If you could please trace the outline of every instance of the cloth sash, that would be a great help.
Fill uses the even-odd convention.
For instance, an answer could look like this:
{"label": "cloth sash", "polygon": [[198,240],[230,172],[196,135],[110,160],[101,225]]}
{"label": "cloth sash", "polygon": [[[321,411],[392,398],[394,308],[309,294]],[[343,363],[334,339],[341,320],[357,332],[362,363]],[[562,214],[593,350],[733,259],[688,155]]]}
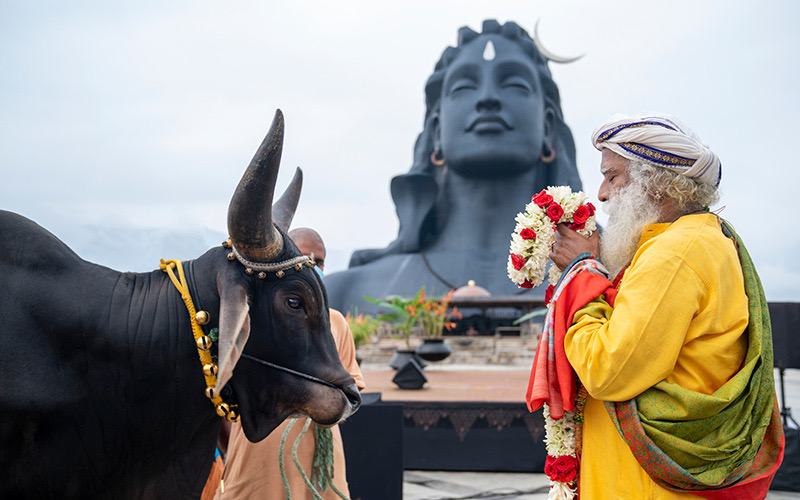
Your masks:
{"label": "cloth sash", "polygon": [[[748,352],[740,371],[713,394],[705,395],[663,381],[631,400],[624,402],[605,402],[606,408],[614,424],[641,466],[656,483],[668,490],[690,493],[713,500],[751,498],[764,498],[783,458],[784,436],[774,388],[773,357],[770,320],[766,299],[753,263],[741,240],[727,222],[720,220],[723,231],[736,245],[742,267],[749,309]],[[584,260],[566,273],[557,287],[549,307],[540,343],[536,354],[526,397],[529,410],[533,411],[546,402],[561,413],[574,410],[575,376],[564,353],[564,337],[575,313],[602,295],[613,308],[617,290],[598,269],[594,260]]]}
{"label": "cloth sash", "polygon": [[552,419],[561,419],[565,411],[574,411],[576,384],[575,374],[565,354],[564,341],[566,333],[576,312],[602,294],[608,294],[613,301],[617,293],[607,278],[608,272],[598,260],[586,259],[579,262],[563,274],[556,286],[547,310],[539,343],[537,347],[526,394],[526,401],[529,411],[533,412],[547,402]]}

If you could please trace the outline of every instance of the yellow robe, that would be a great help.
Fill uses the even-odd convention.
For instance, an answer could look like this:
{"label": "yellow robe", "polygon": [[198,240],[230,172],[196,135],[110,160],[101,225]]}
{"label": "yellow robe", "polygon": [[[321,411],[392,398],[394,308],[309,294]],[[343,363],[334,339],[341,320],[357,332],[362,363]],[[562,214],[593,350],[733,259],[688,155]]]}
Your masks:
{"label": "yellow robe", "polygon": [[[585,499],[665,499],[698,497],[669,491],[655,484],[640,466],[608,416],[602,401],[625,401],[635,397],[662,380],[710,395],[737,372],[746,355],[747,339],[743,334],[748,322],[748,309],[741,268],[733,242],[722,234],[716,217],[712,213],[683,216],[672,224],[656,224],[645,227],[636,253],[621,282],[613,310],[602,298],[576,314],[565,338],[566,355],[590,395],[586,404],[580,479],[581,497]],[[593,309],[593,315],[583,313]]]}
{"label": "yellow robe", "polygon": [[[285,492],[279,468],[279,445],[288,421],[285,421],[263,440],[254,444],[246,438],[240,423],[232,424],[221,487],[217,492],[217,498],[223,500],[247,500],[251,499],[274,500],[285,500]],[[355,380],[360,391],[366,386],[355,357],[356,352],[352,335],[345,319],[337,310],[330,309],[331,328],[342,364]],[[289,432],[284,450],[284,466],[294,500],[312,499],[311,495],[292,459],[292,447],[307,419],[298,419]],[[334,486],[344,494],[349,496],[341,435],[337,425],[332,430],[334,458]],[[298,446],[297,457],[310,481],[315,443],[313,428],[309,428]],[[341,500],[332,489],[328,488],[321,496],[326,500]]]}

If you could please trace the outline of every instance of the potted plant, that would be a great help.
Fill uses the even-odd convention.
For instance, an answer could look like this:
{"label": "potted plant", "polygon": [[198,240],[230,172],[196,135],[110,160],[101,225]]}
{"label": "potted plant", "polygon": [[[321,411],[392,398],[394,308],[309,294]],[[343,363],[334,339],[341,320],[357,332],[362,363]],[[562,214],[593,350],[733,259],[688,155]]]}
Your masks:
{"label": "potted plant", "polygon": [[422,289],[412,298],[407,298],[395,295],[389,296],[384,299],[376,299],[365,295],[364,299],[389,310],[376,316],[379,321],[389,322],[404,337],[406,349],[397,351],[390,360],[389,365],[396,369],[405,364],[412,357],[423,367],[428,365],[423,359],[416,355],[415,351],[411,349],[410,340],[412,330],[419,320],[419,300]]}
{"label": "potted plant", "polygon": [[449,293],[440,299],[433,296],[426,297],[424,288],[418,293],[419,315],[425,337],[423,342],[416,351],[419,356],[428,361],[439,361],[445,359],[452,351],[450,347],[442,338],[444,329],[452,330],[455,326],[453,319],[460,319],[461,315],[455,307],[447,311],[454,292],[451,288]]}
{"label": "potted plant", "polygon": [[[349,311],[345,317],[348,323],[356,349],[368,341],[372,340],[380,325],[380,321],[376,318],[370,315],[366,315],[363,313],[358,313],[357,308],[352,315]],[[361,359],[356,352],[356,358],[359,364],[361,364]]]}

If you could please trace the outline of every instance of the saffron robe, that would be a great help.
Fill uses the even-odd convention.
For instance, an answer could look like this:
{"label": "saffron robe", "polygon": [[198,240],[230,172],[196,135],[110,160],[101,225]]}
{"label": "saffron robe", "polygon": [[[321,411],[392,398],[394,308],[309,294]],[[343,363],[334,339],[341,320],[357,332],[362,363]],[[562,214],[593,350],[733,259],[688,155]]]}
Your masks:
{"label": "saffron robe", "polygon": [[733,242],[722,234],[716,217],[712,213],[683,216],[672,224],[653,224],[644,229],[637,251],[620,284],[613,309],[600,297],[577,313],[565,337],[565,354],[589,393],[585,409],[580,480],[582,498],[646,498],[650,499],[697,498],[692,495],[669,491],[657,485],[641,467],[609,417],[603,401],[625,401],[633,398],[663,380],[697,392],[712,394],[738,371],[746,355],[748,339],[743,334],[748,323],[748,304],[739,260]]}
{"label": "saffron robe", "polygon": [[[216,495],[219,500],[244,500],[249,499],[284,500],[286,496],[279,468],[279,447],[282,436],[288,424],[288,419],[279,426],[260,442],[252,443],[245,436],[240,423],[232,424],[221,487]],[[363,391],[365,383],[356,359],[356,351],[352,335],[346,320],[337,310],[330,309],[331,329],[342,364],[355,380],[357,387]],[[284,466],[293,500],[312,499],[312,495],[302,478],[292,458],[292,448],[307,419],[299,419],[290,429],[284,448]],[[342,439],[338,426],[333,426],[332,431],[334,457],[333,485],[342,493],[349,496]],[[315,442],[313,429],[309,428],[300,442],[297,453],[299,461],[308,478],[311,479]],[[326,500],[341,500],[330,487],[320,495]]]}

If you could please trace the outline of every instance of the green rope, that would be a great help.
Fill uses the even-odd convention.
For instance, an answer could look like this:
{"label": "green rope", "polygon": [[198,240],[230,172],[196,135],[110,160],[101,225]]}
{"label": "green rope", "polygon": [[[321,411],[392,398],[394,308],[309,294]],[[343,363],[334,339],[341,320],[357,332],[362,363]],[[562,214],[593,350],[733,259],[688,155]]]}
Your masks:
{"label": "green rope", "polygon": [[[314,426],[315,448],[312,470],[312,477],[310,481],[301,465],[297,456],[297,450],[302,439],[311,425],[311,419],[306,419],[305,425],[293,444],[292,451],[292,458],[304,482],[311,493],[314,500],[323,500],[319,492],[326,491],[329,487],[343,500],[351,500],[336,488],[333,482],[334,471],[333,466],[334,461],[332,431]],[[287,426],[282,436],[279,449],[279,467],[286,495],[284,500],[291,500],[291,491],[285,471],[284,458],[285,443],[290,429],[297,420],[292,420]]]}
{"label": "green rope", "polygon": [[306,422],[301,432],[295,441],[292,450],[292,458],[304,482],[312,494],[312,498],[315,500],[323,500],[321,496],[311,483],[307,475],[301,465],[297,456],[297,450],[301,441],[311,424],[311,419],[306,419]]}
{"label": "green rope", "polygon": [[333,459],[332,434],[329,429],[323,429],[314,425],[315,452],[313,459],[312,476],[311,480],[314,485],[319,491],[323,491],[327,490],[333,476]]}
{"label": "green rope", "polygon": [[350,500],[347,496],[340,492],[335,486],[333,481],[334,473],[334,464],[333,441],[332,432],[330,428],[326,429],[314,426],[315,450],[312,473],[312,481],[319,491],[325,491],[330,487],[338,496],[344,500]]}
{"label": "green rope", "polygon": [[288,423],[282,435],[279,447],[279,469],[285,492],[285,500],[291,500],[291,494],[287,476],[285,471],[284,460],[283,461],[285,445],[290,430],[297,420],[293,419],[288,422]]}

